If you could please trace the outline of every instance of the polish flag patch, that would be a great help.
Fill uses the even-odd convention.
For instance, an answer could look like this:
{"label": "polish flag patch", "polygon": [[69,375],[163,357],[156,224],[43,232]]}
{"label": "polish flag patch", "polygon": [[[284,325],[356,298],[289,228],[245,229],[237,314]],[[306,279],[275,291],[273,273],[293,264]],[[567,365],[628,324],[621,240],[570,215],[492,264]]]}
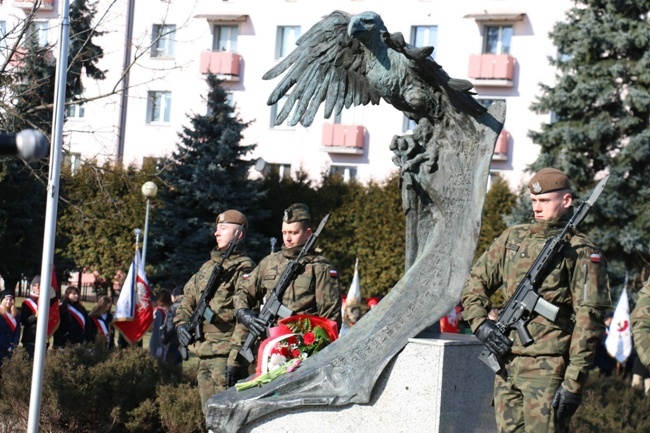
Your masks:
{"label": "polish flag patch", "polygon": [[593,263],[599,263],[601,262],[601,258],[600,254],[596,253],[592,253],[590,256],[590,261]]}
{"label": "polish flag patch", "polygon": [[248,279],[249,278],[249,274],[244,274],[243,273],[242,278],[244,281]]}
{"label": "polish flag patch", "polygon": [[330,269],[330,275],[332,278],[336,278],[338,277],[338,273],[337,270],[333,269]]}

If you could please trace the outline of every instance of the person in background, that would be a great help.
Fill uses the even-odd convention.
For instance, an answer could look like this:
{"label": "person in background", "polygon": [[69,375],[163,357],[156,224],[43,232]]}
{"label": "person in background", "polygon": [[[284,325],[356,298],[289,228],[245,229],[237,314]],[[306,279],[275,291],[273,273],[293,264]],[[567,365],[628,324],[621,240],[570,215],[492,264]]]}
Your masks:
{"label": "person in background", "polygon": [[351,301],[346,303],[342,320],[342,324],[339,336],[345,335],[360,319],[363,316],[361,308],[361,302],[357,299],[352,299]]}
{"label": "person in background", "polygon": [[99,297],[99,298],[89,314],[89,325],[91,341],[95,341],[98,335],[106,339],[107,343],[107,347],[109,350],[115,348],[115,330],[111,324],[113,319],[113,316],[111,311],[113,304],[111,297],[106,295],[104,295]]}
{"label": "person in background", "polygon": [[[24,300],[21,305],[21,310],[20,317],[22,329],[22,335],[21,342],[30,357],[34,356],[38,314],[38,307],[41,285],[41,277],[37,275],[31,280],[30,287],[29,297]],[[49,285],[50,295],[50,308],[58,304],[58,300],[55,292],[53,288]]]}
{"label": "person in background", "polygon": [[524,346],[515,330],[505,336],[488,316],[491,307],[490,296],[503,286],[506,304],[543,249],[547,239],[560,234],[574,213],[572,189],[568,177],[562,172],[553,168],[545,168],[536,173],[530,180],[529,185],[534,221],[507,228],[479,258],[472,268],[462,292],[463,316],[470,324],[474,333],[487,349],[504,362],[504,377],[496,374],[494,384],[494,405],[498,432],[568,432],[570,420],[580,404],[597,343],[602,340],[605,331],[604,314],[611,307],[611,303],[605,258],[587,237],[575,229],[570,233],[560,255],[554,259],[538,291],[543,298],[560,309],[554,322],[536,313],[526,327],[534,342]]}
{"label": "person in background", "polygon": [[60,323],[59,327],[54,333],[53,343],[55,347],[62,348],[69,344],[80,344],[85,342],[92,341],[92,338],[88,324],[89,320],[87,311],[80,301],[80,292],[76,286],[68,286],[65,291],[63,299],[59,307],[60,317]]}
{"label": "person in background", "polygon": [[10,356],[19,343],[21,327],[18,309],[15,307],[14,292],[9,290],[5,289],[0,292],[0,363],[6,358]]}
{"label": "person in background", "polygon": [[163,361],[180,366],[182,363],[182,358],[179,349],[179,344],[178,337],[176,333],[176,328],[174,324],[174,319],[183,297],[184,291],[184,287],[179,285],[172,292],[171,296],[172,304],[168,310],[166,319],[161,328],[161,336],[164,349],[166,355]]}
{"label": "person in background", "polygon": [[149,351],[152,356],[161,360],[164,360],[166,356],[165,347],[162,340],[162,328],[166,320],[168,310],[172,303],[172,299],[171,292],[166,289],[161,289],[158,293],[153,313],[154,318],[151,330],[151,336],[149,344]]}

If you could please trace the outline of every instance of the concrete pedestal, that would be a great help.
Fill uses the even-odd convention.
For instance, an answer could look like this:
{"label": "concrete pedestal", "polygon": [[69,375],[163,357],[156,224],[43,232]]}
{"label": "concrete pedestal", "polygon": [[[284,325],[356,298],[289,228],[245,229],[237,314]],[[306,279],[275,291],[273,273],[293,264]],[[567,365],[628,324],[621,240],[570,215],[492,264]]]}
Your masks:
{"label": "concrete pedestal", "polygon": [[451,334],[422,334],[416,338],[410,340],[401,353],[390,362],[377,381],[368,404],[333,407],[304,407],[274,412],[243,427],[242,432],[301,433],[312,431],[332,433],[368,432],[451,433],[496,433],[494,410],[491,405],[494,374],[476,358],[484,347],[473,335]]}

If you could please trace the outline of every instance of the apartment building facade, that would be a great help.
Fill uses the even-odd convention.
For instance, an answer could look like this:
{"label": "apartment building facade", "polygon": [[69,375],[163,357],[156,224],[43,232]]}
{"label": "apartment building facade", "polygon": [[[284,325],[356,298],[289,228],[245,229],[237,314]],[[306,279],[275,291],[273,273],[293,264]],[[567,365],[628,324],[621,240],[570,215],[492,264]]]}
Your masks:
{"label": "apartment building facade", "polygon": [[[470,79],[479,100],[486,105],[496,100],[506,101],[507,115],[504,130],[497,143],[490,170],[504,174],[513,188],[526,180],[525,167],[536,159],[539,149],[528,137],[528,130],[539,130],[541,124],[550,120],[550,115],[536,115],[528,108],[540,93],[539,83],[553,84],[555,73],[547,59],[558,54],[547,34],[571,5],[571,1],[530,2],[518,0],[466,0],[450,3],[437,0],[404,0],[396,3],[373,0],[332,0],[326,3],[312,0],[99,0],[96,19],[103,34],[94,40],[106,53],[98,66],[108,71],[106,80],[96,82],[85,78],[84,97],[94,99],[82,105],[68,107],[65,134],[66,160],[76,163],[84,158],[113,159],[139,164],[171,153],[178,142],[178,133],[189,124],[189,115],[206,113],[207,71],[218,74],[242,120],[253,122],[244,132],[244,143],[258,145],[249,158],[258,160],[256,176],[274,169],[287,176],[301,169],[317,180],[322,173],[333,172],[362,181],[381,180],[395,171],[389,144],[394,135],[409,133],[413,126],[403,114],[386,103],[351,108],[327,120],[320,111],[311,127],[273,125],[279,104],[268,106],[266,101],[279,79],[265,81],[261,76],[292,50],[296,40],[319,20],[336,9],[354,14],[370,9],[380,14],[390,32],[401,32],[414,46],[434,45],[434,57],[451,77]],[[55,43],[59,36],[59,0],[41,0],[32,32],[44,42]],[[5,35],[34,3],[7,0],[0,7],[0,22]],[[126,81],[127,93],[121,92]]]}

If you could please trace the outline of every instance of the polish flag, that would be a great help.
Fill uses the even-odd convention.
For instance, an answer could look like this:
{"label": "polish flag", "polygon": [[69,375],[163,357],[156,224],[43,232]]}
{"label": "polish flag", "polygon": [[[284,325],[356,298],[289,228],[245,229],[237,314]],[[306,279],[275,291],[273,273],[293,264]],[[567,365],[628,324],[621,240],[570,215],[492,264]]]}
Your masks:
{"label": "polish flag", "polygon": [[122,334],[127,341],[132,344],[138,342],[143,336],[153,321],[153,308],[151,300],[151,291],[145,273],[139,250],[137,250],[117,302],[113,323],[114,327]]}

